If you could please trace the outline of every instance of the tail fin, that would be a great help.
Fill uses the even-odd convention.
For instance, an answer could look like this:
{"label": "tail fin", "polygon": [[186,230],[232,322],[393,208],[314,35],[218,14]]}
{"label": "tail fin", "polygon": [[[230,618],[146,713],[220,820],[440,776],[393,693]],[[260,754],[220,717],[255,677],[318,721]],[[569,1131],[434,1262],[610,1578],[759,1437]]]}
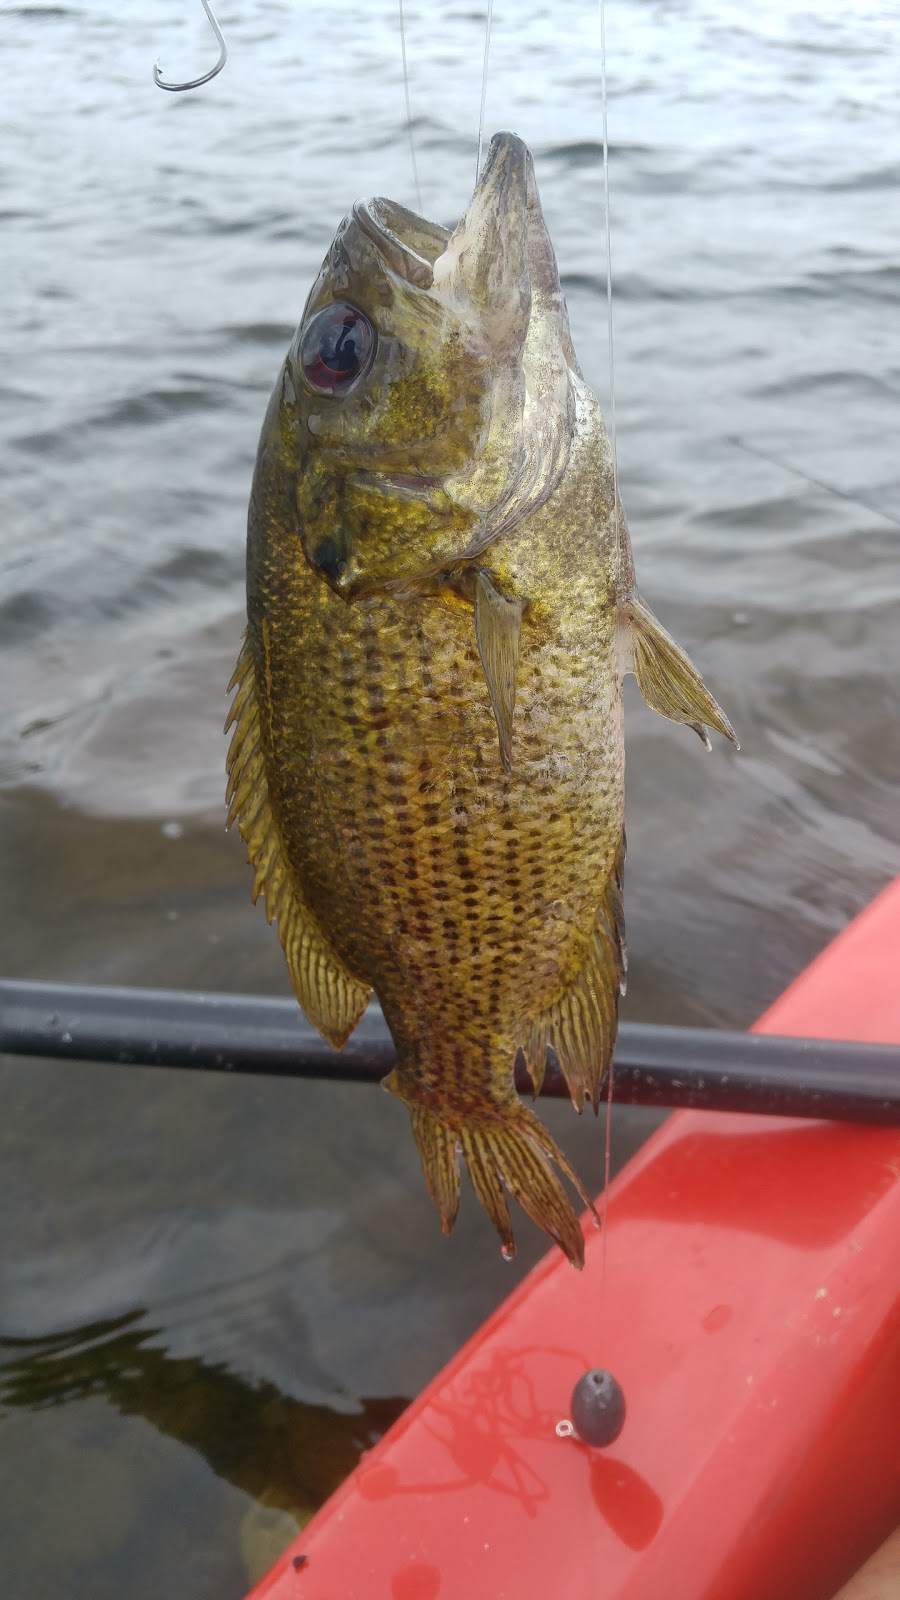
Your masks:
{"label": "tail fin", "polygon": [[[531,1110],[511,1096],[509,1101],[487,1111],[461,1116],[427,1107],[418,1102],[410,1102],[413,1129],[421,1157],[426,1184],[440,1214],[443,1233],[451,1233],[459,1207],[460,1187],[458,1156],[462,1152],[475,1193],[501,1236],[504,1255],[515,1255],[515,1245],[505,1191],[511,1195],[538,1226],[558,1244],[572,1264],[580,1269],[584,1260],[584,1238],[578,1218],[554,1170],[554,1164],[572,1184],[584,1204],[595,1211],[588,1193],[551,1135]],[[395,1073],[384,1084],[406,1099]]]}

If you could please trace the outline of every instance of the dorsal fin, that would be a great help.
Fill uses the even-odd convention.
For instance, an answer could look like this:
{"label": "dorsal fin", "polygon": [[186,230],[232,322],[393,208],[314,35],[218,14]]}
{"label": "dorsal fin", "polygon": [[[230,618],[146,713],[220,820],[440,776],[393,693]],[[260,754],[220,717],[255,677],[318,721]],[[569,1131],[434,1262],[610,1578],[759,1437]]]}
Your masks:
{"label": "dorsal fin", "polygon": [[245,637],[228,690],[237,690],[225,728],[235,727],[226,762],[228,777],[226,797],[229,806],[226,828],[237,822],[254,874],[252,901],[263,895],[268,922],[276,921],[294,991],[307,1018],[336,1049],[341,1047],[355,1027],[370,998],[371,989],[353,976],[333,949],[304,900],[284,856],[269,798],[262,745],[254,663],[249,638]]}
{"label": "dorsal fin", "polygon": [[593,929],[585,947],[578,973],[562,995],[535,1019],[522,1046],[536,1095],[540,1090],[545,1070],[547,1044],[553,1047],[566,1080],[574,1106],[581,1113],[587,1098],[598,1110],[601,1089],[612,1059],[617,1030],[619,996],[624,993],[627,962],[623,907],[623,877],[625,854],[624,831],[613,867],[606,882]]}

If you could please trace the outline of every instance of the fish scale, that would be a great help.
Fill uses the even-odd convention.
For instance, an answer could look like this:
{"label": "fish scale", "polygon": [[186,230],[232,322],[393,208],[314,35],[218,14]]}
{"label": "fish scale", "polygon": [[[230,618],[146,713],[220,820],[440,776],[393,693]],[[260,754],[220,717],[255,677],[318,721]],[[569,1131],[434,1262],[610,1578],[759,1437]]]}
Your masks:
{"label": "fish scale", "polygon": [[514,1092],[514,1054],[522,1047],[537,1090],[552,1043],[578,1110],[598,1102],[612,1052],[625,963],[622,891],[624,836],[623,670],[633,669],[648,703],[705,736],[706,725],[734,735],[691,664],[636,595],[628,535],[600,411],[577,366],[527,147],[509,134],[496,137],[469,211],[453,235],[384,200],[359,203],[338,230],[275,388],[261,437],[248,524],[248,631],[236,672],[228,795],[302,1007],[324,1035],[340,1048],[375,990],[396,1045],[397,1063],[385,1085],[408,1105],[428,1188],[449,1233],[460,1201],[459,1157],[509,1254],[514,1248],[507,1193],[580,1265],[584,1236],[558,1173],[589,1198],[554,1139]]}
{"label": "fish scale", "polygon": [[[409,637],[411,604],[350,609],[330,596],[314,610],[315,575],[298,567],[294,581],[307,600],[306,617],[293,605],[291,631],[273,614],[273,633],[289,647],[273,664],[273,693],[287,703],[281,684],[304,683],[305,714],[317,731],[305,746],[297,737],[299,718],[286,721],[286,752],[274,745],[271,760],[280,780],[276,801],[288,855],[306,886],[308,900],[347,966],[371,980],[388,1012],[397,985],[429,983],[415,1001],[430,1035],[474,1012],[502,1013],[506,1048],[499,1064],[505,1072],[525,1016],[548,1002],[546,989],[529,994],[525,975],[557,967],[548,954],[548,906],[583,904],[581,922],[593,915],[596,881],[609,866],[610,846],[600,827],[606,791],[594,787],[566,796],[541,767],[546,753],[541,735],[529,732],[528,698],[554,709],[553,689],[544,690],[535,662],[519,699],[516,774],[507,780],[496,757],[496,736],[477,651],[471,648],[471,618],[434,600],[422,603],[415,652],[358,645],[360,639]],[[481,703],[482,744],[471,758],[473,703]],[[422,667],[441,690],[433,702],[420,693]],[[590,841],[576,858],[568,845],[574,831]],[[306,661],[310,653],[318,663],[314,685],[309,683]],[[385,721],[389,695],[402,713]],[[369,924],[378,920],[379,944],[373,951]],[[548,791],[557,800],[548,817],[544,807]],[[554,737],[566,739],[557,715]],[[500,963],[507,995],[501,1004]],[[572,725],[579,752],[584,735]]]}

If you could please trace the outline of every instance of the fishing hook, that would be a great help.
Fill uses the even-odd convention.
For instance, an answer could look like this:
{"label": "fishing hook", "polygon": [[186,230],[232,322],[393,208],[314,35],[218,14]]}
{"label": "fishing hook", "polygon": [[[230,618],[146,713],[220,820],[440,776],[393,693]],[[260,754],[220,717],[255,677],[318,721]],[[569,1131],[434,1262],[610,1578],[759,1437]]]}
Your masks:
{"label": "fishing hook", "polygon": [[220,47],[219,59],[213,68],[204,75],[184,83],[166,82],[162,76],[159,61],[154,65],[154,81],[159,88],[173,92],[182,92],[196,88],[210,81],[221,72],[227,60],[228,50],[224,37],[208,0],[201,1]]}

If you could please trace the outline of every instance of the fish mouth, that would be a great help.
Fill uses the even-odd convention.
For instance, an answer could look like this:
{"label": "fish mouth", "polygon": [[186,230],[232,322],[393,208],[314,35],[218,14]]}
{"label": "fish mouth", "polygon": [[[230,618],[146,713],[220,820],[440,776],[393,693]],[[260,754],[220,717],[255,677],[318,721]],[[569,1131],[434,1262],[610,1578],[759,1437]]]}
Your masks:
{"label": "fish mouth", "polygon": [[[433,287],[435,264],[444,253],[452,237],[451,230],[424,218],[393,201],[381,196],[357,201],[351,211],[361,230],[376,246],[390,267],[408,282],[427,290]],[[473,217],[493,209],[524,211],[536,203],[531,155],[523,140],[512,132],[499,132],[492,139],[463,226]]]}
{"label": "fish mouth", "polygon": [[361,230],[376,246],[391,268],[401,277],[420,288],[430,289],[433,281],[433,265],[445,249],[450,235],[449,230],[421,217],[399,204],[383,197],[375,197],[354,203],[353,215]]}
{"label": "fish mouth", "polygon": [[521,213],[535,202],[533,166],[531,153],[524,141],[517,135],[507,130],[494,135],[475,187],[469,213],[490,209]]}

